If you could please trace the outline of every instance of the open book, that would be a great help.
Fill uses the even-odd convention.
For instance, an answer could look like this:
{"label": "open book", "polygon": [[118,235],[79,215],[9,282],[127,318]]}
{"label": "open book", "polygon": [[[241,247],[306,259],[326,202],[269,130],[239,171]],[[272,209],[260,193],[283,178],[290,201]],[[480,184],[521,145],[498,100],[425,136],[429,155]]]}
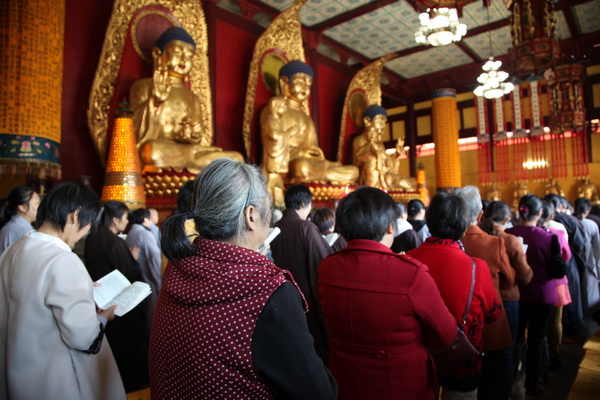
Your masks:
{"label": "open book", "polygon": [[122,316],[133,309],[151,293],[151,288],[147,283],[138,281],[131,284],[125,276],[120,271],[115,269],[115,270],[96,281],[102,285],[93,288],[94,294],[94,300],[99,308],[104,310],[114,305],[118,306],[115,311],[115,315]]}

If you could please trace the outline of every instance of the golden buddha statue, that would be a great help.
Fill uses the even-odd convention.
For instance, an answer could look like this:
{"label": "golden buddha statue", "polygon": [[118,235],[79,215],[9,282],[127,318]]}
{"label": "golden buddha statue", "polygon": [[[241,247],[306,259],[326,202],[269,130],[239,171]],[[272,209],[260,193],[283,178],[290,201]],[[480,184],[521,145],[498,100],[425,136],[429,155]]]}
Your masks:
{"label": "golden buddha statue", "polygon": [[388,171],[387,162],[387,157],[384,144],[381,140],[381,136],[387,122],[387,114],[385,109],[378,105],[370,105],[363,113],[364,131],[353,140],[353,162],[359,169],[359,177],[357,181],[358,185],[363,185],[387,189],[388,185],[385,178]]}
{"label": "golden buddha statue", "polygon": [[211,146],[212,136],[202,124],[202,111],[200,99],[185,85],[192,67],[192,61],[196,48],[194,40],[182,27],[170,27],[159,37],[152,51],[154,70],[152,77],[136,80],[130,90],[130,101],[134,114],[134,122],[137,136],[140,158],[146,169],[171,167],[172,168],[186,168],[191,172],[197,172],[213,160],[219,158],[230,158],[243,162],[243,157],[238,152],[225,152],[220,148]]}
{"label": "golden buddha statue", "polygon": [[313,120],[304,110],[303,105],[309,96],[314,74],[310,66],[298,60],[294,60],[283,66],[279,73],[279,82],[282,96],[273,97],[262,111],[260,119],[263,150],[263,169],[269,180],[269,186],[272,192],[283,190],[283,180],[293,184],[315,182],[329,182],[333,184],[353,184],[358,176],[358,169],[353,166],[343,166],[339,163],[326,160],[322,150],[318,146],[317,134]]}
{"label": "golden buddha statue", "polygon": [[497,187],[495,182],[493,182],[491,186],[488,189],[486,195],[487,200],[491,202],[496,201],[501,201],[502,199],[502,194],[500,190]]}
{"label": "golden buddha statue", "polygon": [[401,157],[404,153],[404,138],[397,138],[395,146],[395,152],[392,154],[386,154],[388,168],[386,174],[386,182],[389,189],[398,189],[406,191],[417,191],[418,187],[417,181],[415,178],[401,174],[400,169]]}
{"label": "golden buddha statue", "polygon": [[556,194],[564,197],[565,193],[560,184],[555,178],[551,177],[550,177],[549,181],[545,186],[545,191],[546,195],[549,194]]}
{"label": "golden buddha statue", "polygon": [[578,197],[582,198],[586,198],[590,200],[593,205],[597,205],[600,204],[600,200],[598,195],[597,186],[590,182],[589,177],[587,177],[580,181],[580,185],[578,187]]}
{"label": "golden buddha statue", "polygon": [[527,194],[529,194],[529,189],[527,185],[523,182],[522,181],[518,181],[518,185],[514,190],[513,208],[516,210],[518,207],[520,199]]}
{"label": "golden buddha statue", "polygon": [[379,105],[372,105],[363,111],[363,119],[364,131],[352,140],[353,162],[359,169],[359,175],[358,184],[376,187],[383,189],[399,189],[409,191],[416,191],[417,183],[414,178],[403,176],[400,172],[400,157],[403,153],[404,142],[401,138],[397,140],[395,152],[392,156],[387,154],[381,137],[387,122],[387,111]]}

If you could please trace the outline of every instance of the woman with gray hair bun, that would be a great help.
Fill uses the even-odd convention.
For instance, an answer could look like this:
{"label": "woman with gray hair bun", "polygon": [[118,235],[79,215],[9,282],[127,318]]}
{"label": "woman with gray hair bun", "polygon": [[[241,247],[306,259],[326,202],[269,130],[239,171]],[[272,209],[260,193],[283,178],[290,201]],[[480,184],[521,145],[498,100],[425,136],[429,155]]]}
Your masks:
{"label": "woman with gray hair bun", "polygon": [[[191,212],[170,217],[163,225],[161,235],[162,250],[170,261],[163,278],[163,285],[158,298],[152,327],[149,354],[152,397],[156,399],[187,398],[238,399],[266,399],[279,398],[302,399],[334,399],[337,395],[337,386],[331,374],[316,354],[304,314],[306,303],[292,276],[255,251],[265,239],[269,226],[271,201],[264,176],[258,168],[227,159],[218,159],[207,165],[194,184]],[[200,235],[191,244],[185,232],[184,222],[192,218]]]}

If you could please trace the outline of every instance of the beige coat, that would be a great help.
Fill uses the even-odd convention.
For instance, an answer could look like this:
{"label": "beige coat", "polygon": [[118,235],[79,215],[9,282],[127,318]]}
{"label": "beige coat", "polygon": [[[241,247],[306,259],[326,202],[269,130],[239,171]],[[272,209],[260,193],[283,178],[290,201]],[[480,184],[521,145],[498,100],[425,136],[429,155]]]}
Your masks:
{"label": "beige coat", "polygon": [[92,282],[84,266],[66,243],[55,237],[34,231],[18,241],[0,257],[0,398],[15,399],[125,399],[125,392],[108,341],[104,338],[100,352],[94,355],[81,352],[90,348],[100,331],[93,295]]}

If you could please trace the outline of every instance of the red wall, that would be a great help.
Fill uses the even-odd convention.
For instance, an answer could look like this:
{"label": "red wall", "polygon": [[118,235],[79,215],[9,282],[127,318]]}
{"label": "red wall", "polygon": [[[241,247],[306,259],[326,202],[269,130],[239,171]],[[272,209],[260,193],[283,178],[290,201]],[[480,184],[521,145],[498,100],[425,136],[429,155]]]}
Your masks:
{"label": "red wall", "polygon": [[[97,156],[87,125],[86,113],[91,89],[113,4],[113,0],[66,0],[65,38],[63,84],[61,161],[63,166],[63,180],[76,180],[82,175],[92,175],[92,186],[98,190],[102,187],[104,173]],[[255,43],[263,29],[254,23],[218,8],[213,2],[204,2],[209,38],[209,52],[215,133],[214,145],[245,154],[242,133],[243,113],[249,68]],[[319,134],[320,144],[329,160],[335,160],[340,126],[340,121],[346,89],[354,73],[331,60],[317,54],[310,61],[317,75],[313,91],[312,102],[318,107],[313,112]],[[254,134],[255,141],[259,140],[259,131]]]}
{"label": "red wall", "polygon": [[350,70],[344,70],[334,62],[324,56],[319,55],[312,63],[317,77],[317,89],[313,91],[318,98],[318,120],[317,127],[319,134],[320,146],[323,150],[326,157],[330,160],[335,161],[337,156],[337,152],[339,136],[341,125],[341,119],[346,91],[354,75],[354,71]]}
{"label": "red wall", "polygon": [[62,132],[61,143],[61,154],[62,174],[64,180],[78,180],[80,175],[92,175],[92,184],[95,189],[100,189],[102,185],[104,172],[99,162],[87,125],[87,111],[90,92],[103,43],[104,36],[112,10],[113,0],[91,0],[87,1],[73,0],[66,0],[63,81],[62,114],[61,127]]}

